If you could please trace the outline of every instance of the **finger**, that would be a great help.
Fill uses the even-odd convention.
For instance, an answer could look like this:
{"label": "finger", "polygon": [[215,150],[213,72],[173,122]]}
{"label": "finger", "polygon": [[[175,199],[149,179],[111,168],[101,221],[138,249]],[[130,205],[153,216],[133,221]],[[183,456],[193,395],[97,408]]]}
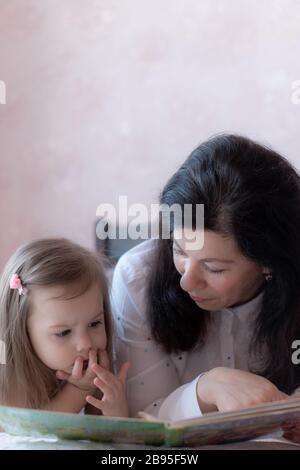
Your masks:
{"label": "finger", "polygon": [[75,361],[72,372],[72,377],[76,379],[80,379],[82,376],[83,363],[83,359],[81,357],[77,357]]}
{"label": "finger", "polygon": [[95,365],[93,365],[92,368],[93,371],[97,376],[100,379],[106,384],[109,385],[112,383],[116,383],[117,381],[116,377],[110,372],[99,365],[97,364]]}
{"label": "finger", "polygon": [[114,395],[114,388],[110,385],[107,384],[97,377],[98,378],[95,378],[93,382],[96,386],[103,394],[103,395],[106,399],[108,398],[112,398]]}
{"label": "finger", "polygon": [[70,376],[71,375],[63,371],[58,370],[57,372],[56,370],[56,377],[60,380],[66,380],[66,382],[69,378]]}
{"label": "finger", "polygon": [[118,377],[122,384],[125,385],[126,383],[128,373],[129,367],[130,369],[130,364],[129,362],[125,362],[122,366],[118,374]]}
{"label": "finger", "polygon": [[99,350],[99,364],[104,368],[108,370],[110,369],[110,363],[108,354],[106,350]]}
{"label": "finger", "polygon": [[88,368],[92,368],[93,364],[97,364],[97,352],[94,350],[90,350],[89,353],[89,361]]}
{"label": "finger", "polygon": [[101,410],[104,406],[103,401],[95,398],[95,397],[89,395],[86,397],[86,401],[93,406]]}

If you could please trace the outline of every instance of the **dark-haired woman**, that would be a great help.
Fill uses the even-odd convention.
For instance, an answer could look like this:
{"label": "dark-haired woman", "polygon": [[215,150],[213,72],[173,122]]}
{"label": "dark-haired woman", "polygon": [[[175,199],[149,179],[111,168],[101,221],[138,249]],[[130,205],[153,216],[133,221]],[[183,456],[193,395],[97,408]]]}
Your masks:
{"label": "dark-haired woman", "polygon": [[190,204],[194,207],[198,204],[204,204],[204,245],[189,250],[189,232],[195,230],[196,219],[192,219],[191,227],[184,227],[183,237],[177,238],[171,223],[169,237],[149,240],[132,249],[121,258],[115,270],[113,284],[113,307],[118,336],[116,351],[118,364],[130,361],[128,396],[132,416],[143,410],[161,419],[176,420],[195,417],[207,412],[235,410],[260,403],[284,399],[300,386],[300,366],[292,362],[293,342],[300,338],[300,177],[288,161],[276,152],[246,138],[233,135],[220,135],[202,143],[188,158],[165,186],[159,202],[168,206]]}

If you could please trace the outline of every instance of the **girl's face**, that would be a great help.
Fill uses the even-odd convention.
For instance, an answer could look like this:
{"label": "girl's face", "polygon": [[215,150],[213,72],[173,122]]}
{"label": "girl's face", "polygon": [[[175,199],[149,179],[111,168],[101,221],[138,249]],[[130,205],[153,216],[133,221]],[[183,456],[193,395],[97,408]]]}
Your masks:
{"label": "girl's face", "polygon": [[173,255],[175,267],[181,275],[180,286],[186,291],[199,307],[205,310],[214,311],[244,303],[254,297],[260,290],[264,282],[264,273],[270,272],[266,269],[261,267],[254,262],[243,256],[233,238],[229,237],[225,237],[215,232],[209,231],[204,231],[204,246],[200,249],[189,250],[192,231],[185,231],[185,236],[180,239],[174,237],[173,246]]}
{"label": "girl's face", "polygon": [[[106,350],[107,340],[105,327],[102,295],[100,285],[95,283],[84,294],[70,299],[74,293],[74,289],[60,286],[43,288],[39,287],[30,290],[31,311],[28,320],[28,331],[31,342],[36,354],[43,363],[52,370],[62,370],[71,373],[76,357],[82,357],[84,361],[89,360],[89,349],[98,350]],[[88,364],[84,362],[84,368]]]}

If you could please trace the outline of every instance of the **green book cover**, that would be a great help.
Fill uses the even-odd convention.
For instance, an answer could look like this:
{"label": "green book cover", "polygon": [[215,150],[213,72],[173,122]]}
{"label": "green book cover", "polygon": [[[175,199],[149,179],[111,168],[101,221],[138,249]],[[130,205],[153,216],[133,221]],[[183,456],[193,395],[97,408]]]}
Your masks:
{"label": "green book cover", "polygon": [[33,436],[42,435],[54,435],[63,439],[90,440],[105,443],[125,443],[161,446],[183,446],[188,447],[223,443],[249,439],[268,433],[280,428],[283,424],[292,422],[300,418],[300,398],[270,403],[234,412],[224,413],[217,412],[208,414],[195,419],[169,423],[155,419],[141,412],[141,418],[113,418],[100,416],[65,413],[0,406],[0,427],[9,434]]}

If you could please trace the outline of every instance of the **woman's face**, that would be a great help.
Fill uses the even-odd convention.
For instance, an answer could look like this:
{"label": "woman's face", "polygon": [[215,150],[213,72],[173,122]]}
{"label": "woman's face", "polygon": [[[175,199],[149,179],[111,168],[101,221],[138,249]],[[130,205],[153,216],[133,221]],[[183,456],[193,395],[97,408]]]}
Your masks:
{"label": "woman's face", "polygon": [[192,230],[185,230],[184,236],[179,239],[174,236],[173,247],[174,264],[181,276],[180,284],[183,290],[187,292],[195,303],[204,310],[215,311],[228,307],[238,305],[246,302],[255,296],[261,288],[264,282],[264,274],[270,271],[266,268],[262,268],[242,254],[233,238],[223,236],[215,232],[209,231],[204,231],[204,243],[202,249],[189,249],[194,245],[190,243]]}

